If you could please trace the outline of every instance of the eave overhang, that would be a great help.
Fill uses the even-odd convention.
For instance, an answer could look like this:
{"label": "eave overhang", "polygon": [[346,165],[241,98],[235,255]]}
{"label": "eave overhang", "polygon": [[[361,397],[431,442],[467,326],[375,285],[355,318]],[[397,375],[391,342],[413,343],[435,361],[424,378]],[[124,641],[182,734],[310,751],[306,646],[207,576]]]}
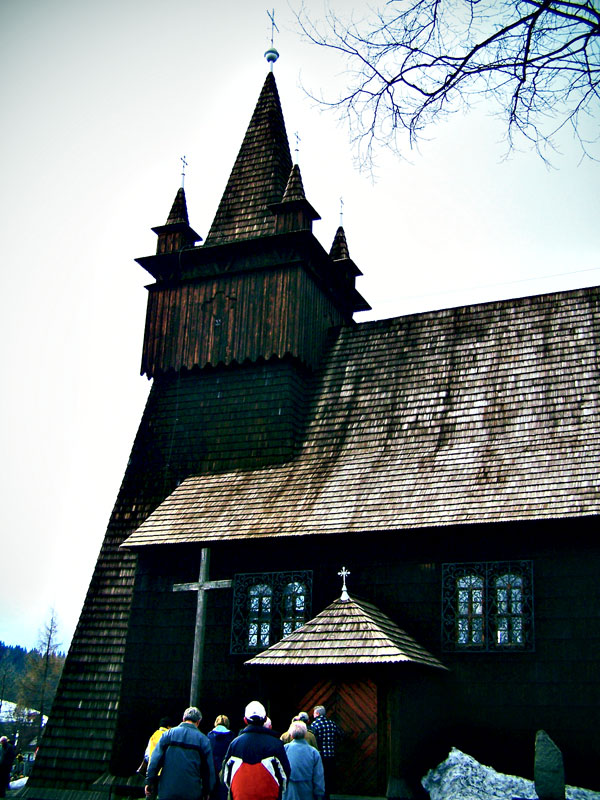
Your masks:
{"label": "eave overhang", "polygon": [[371,306],[345,277],[339,263],[333,260],[310,231],[302,230],[258,237],[216,245],[205,245],[171,253],[137,258],[136,262],[149,272],[158,282],[146,286],[150,290],[157,290],[162,287],[201,280],[208,277],[213,278],[221,273],[230,275],[259,270],[281,268],[291,264],[302,264],[315,281],[336,304],[345,316],[350,317],[354,312],[371,310]]}

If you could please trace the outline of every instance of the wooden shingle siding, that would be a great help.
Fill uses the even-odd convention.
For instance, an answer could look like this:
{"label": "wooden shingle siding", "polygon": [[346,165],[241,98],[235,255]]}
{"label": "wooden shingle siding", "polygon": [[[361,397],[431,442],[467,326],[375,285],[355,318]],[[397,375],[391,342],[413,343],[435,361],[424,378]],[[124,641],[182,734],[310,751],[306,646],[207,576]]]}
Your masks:
{"label": "wooden shingle siding", "polygon": [[128,546],[248,537],[379,531],[473,523],[592,515],[600,511],[600,401],[597,361],[600,290],[596,288],[435,312],[342,328],[315,378],[303,447],[293,462],[251,473],[240,472],[186,479],[128,541]]}

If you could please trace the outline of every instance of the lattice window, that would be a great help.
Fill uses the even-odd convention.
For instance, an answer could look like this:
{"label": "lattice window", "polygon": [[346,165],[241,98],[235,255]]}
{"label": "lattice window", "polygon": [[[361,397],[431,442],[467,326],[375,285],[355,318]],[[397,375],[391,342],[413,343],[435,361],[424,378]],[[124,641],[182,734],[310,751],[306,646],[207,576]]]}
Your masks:
{"label": "lattice window", "polygon": [[458,578],[456,582],[457,604],[456,620],[457,628],[457,642],[461,645],[481,645],[484,639],[484,611],[483,606],[484,586],[483,579],[477,575],[469,574]]}
{"label": "lattice window", "polygon": [[485,562],[442,565],[442,648],[446,651],[472,651],[483,652],[514,650],[529,651],[534,650],[533,609],[533,573],[531,560],[514,562]]}
{"label": "lattice window", "polygon": [[251,586],[248,592],[248,641],[249,649],[254,649],[268,647],[270,643],[270,639],[272,618],[272,597],[273,593],[271,587],[264,583],[258,583]]}
{"label": "lattice window", "polygon": [[495,596],[495,623],[494,627],[497,645],[519,646],[523,644],[526,619],[524,613],[524,581],[522,576],[514,573],[507,573],[496,577],[494,582]]}
{"label": "lattice window", "polygon": [[282,632],[283,636],[287,636],[295,630],[303,625],[306,620],[306,610],[307,588],[305,583],[298,581],[294,581],[287,584],[283,593],[283,609]]}
{"label": "lattice window", "polygon": [[240,574],[234,576],[234,592],[231,637],[231,653],[255,653],[265,649],[304,624],[309,618],[311,608],[312,578],[312,571]]}

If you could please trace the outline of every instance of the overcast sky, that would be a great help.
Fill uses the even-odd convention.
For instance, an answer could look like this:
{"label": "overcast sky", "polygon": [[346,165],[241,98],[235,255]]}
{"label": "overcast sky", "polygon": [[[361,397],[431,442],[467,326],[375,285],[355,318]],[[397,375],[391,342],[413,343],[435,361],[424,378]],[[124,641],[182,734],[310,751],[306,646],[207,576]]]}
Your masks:
{"label": "overcast sky", "polygon": [[[56,610],[64,650],[72,636],[149,389],[148,380],[139,375],[148,275],[132,259],[155,253],[156,239],[150,228],[165,222],[180,181],[181,156],[187,156],[186,194],[192,227],[206,236],[268,69],[263,54],[271,42],[265,3],[249,0],[209,4],[188,0],[0,0],[0,65],[2,77],[2,178],[0,192],[2,392],[0,453],[2,458],[0,640],[33,648],[52,607]],[[344,223],[351,255],[364,274],[357,287],[374,308],[356,319],[383,318],[426,310],[593,285],[600,279],[599,163],[583,162],[568,140],[550,170],[531,152],[516,152],[506,161],[500,125],[481,110],[466,117],[458,115],[430,132],[432,138],[406,161],[381,153],[376,180],[355,170],[347,128],[316,107],[300,87],[333,89],[344,64],[301,40],[287,4],[275,8],[279,31],[274,42],[282,55],[274,69],[293,151],[295,130],[300,133],[299,162],[308,199],[322,216],[314,232],[328,250],[339,222],[340,196],[344,198]],[[307,1],[314,15],[322,14],[321,2]]]}

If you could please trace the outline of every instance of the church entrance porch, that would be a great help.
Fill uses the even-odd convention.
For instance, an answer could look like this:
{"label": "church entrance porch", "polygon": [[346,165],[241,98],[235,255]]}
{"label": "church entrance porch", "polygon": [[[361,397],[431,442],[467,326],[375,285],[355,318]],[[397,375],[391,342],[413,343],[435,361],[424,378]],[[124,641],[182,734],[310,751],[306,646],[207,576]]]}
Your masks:
{"label": "church entrance porch", "polygon": [[[274,699],[276,683],[280,690],[274,709],[290,708],[292,716],[302,709],[311,715],[315,705],[322,705],[344,732],[338,759],[338,791],[343,794],[372,796],[385,795],[398,778],[402,779],[416,745],[414,730],[422,731],[424,696],[421,690],[411,700],[405,687],[417,677],[427,695],[428,676],[447,673],[446,667],[371,602],[349,597],[345,581],[348,571],[342,568],[343,585],[341,597],[299,628],[244,663],[250,667],[262,666],[261,677],[270,696]],[[410,712],[405,715],[397,713],[403,706]],[[266,672],[273,678],[266,683]]]}

